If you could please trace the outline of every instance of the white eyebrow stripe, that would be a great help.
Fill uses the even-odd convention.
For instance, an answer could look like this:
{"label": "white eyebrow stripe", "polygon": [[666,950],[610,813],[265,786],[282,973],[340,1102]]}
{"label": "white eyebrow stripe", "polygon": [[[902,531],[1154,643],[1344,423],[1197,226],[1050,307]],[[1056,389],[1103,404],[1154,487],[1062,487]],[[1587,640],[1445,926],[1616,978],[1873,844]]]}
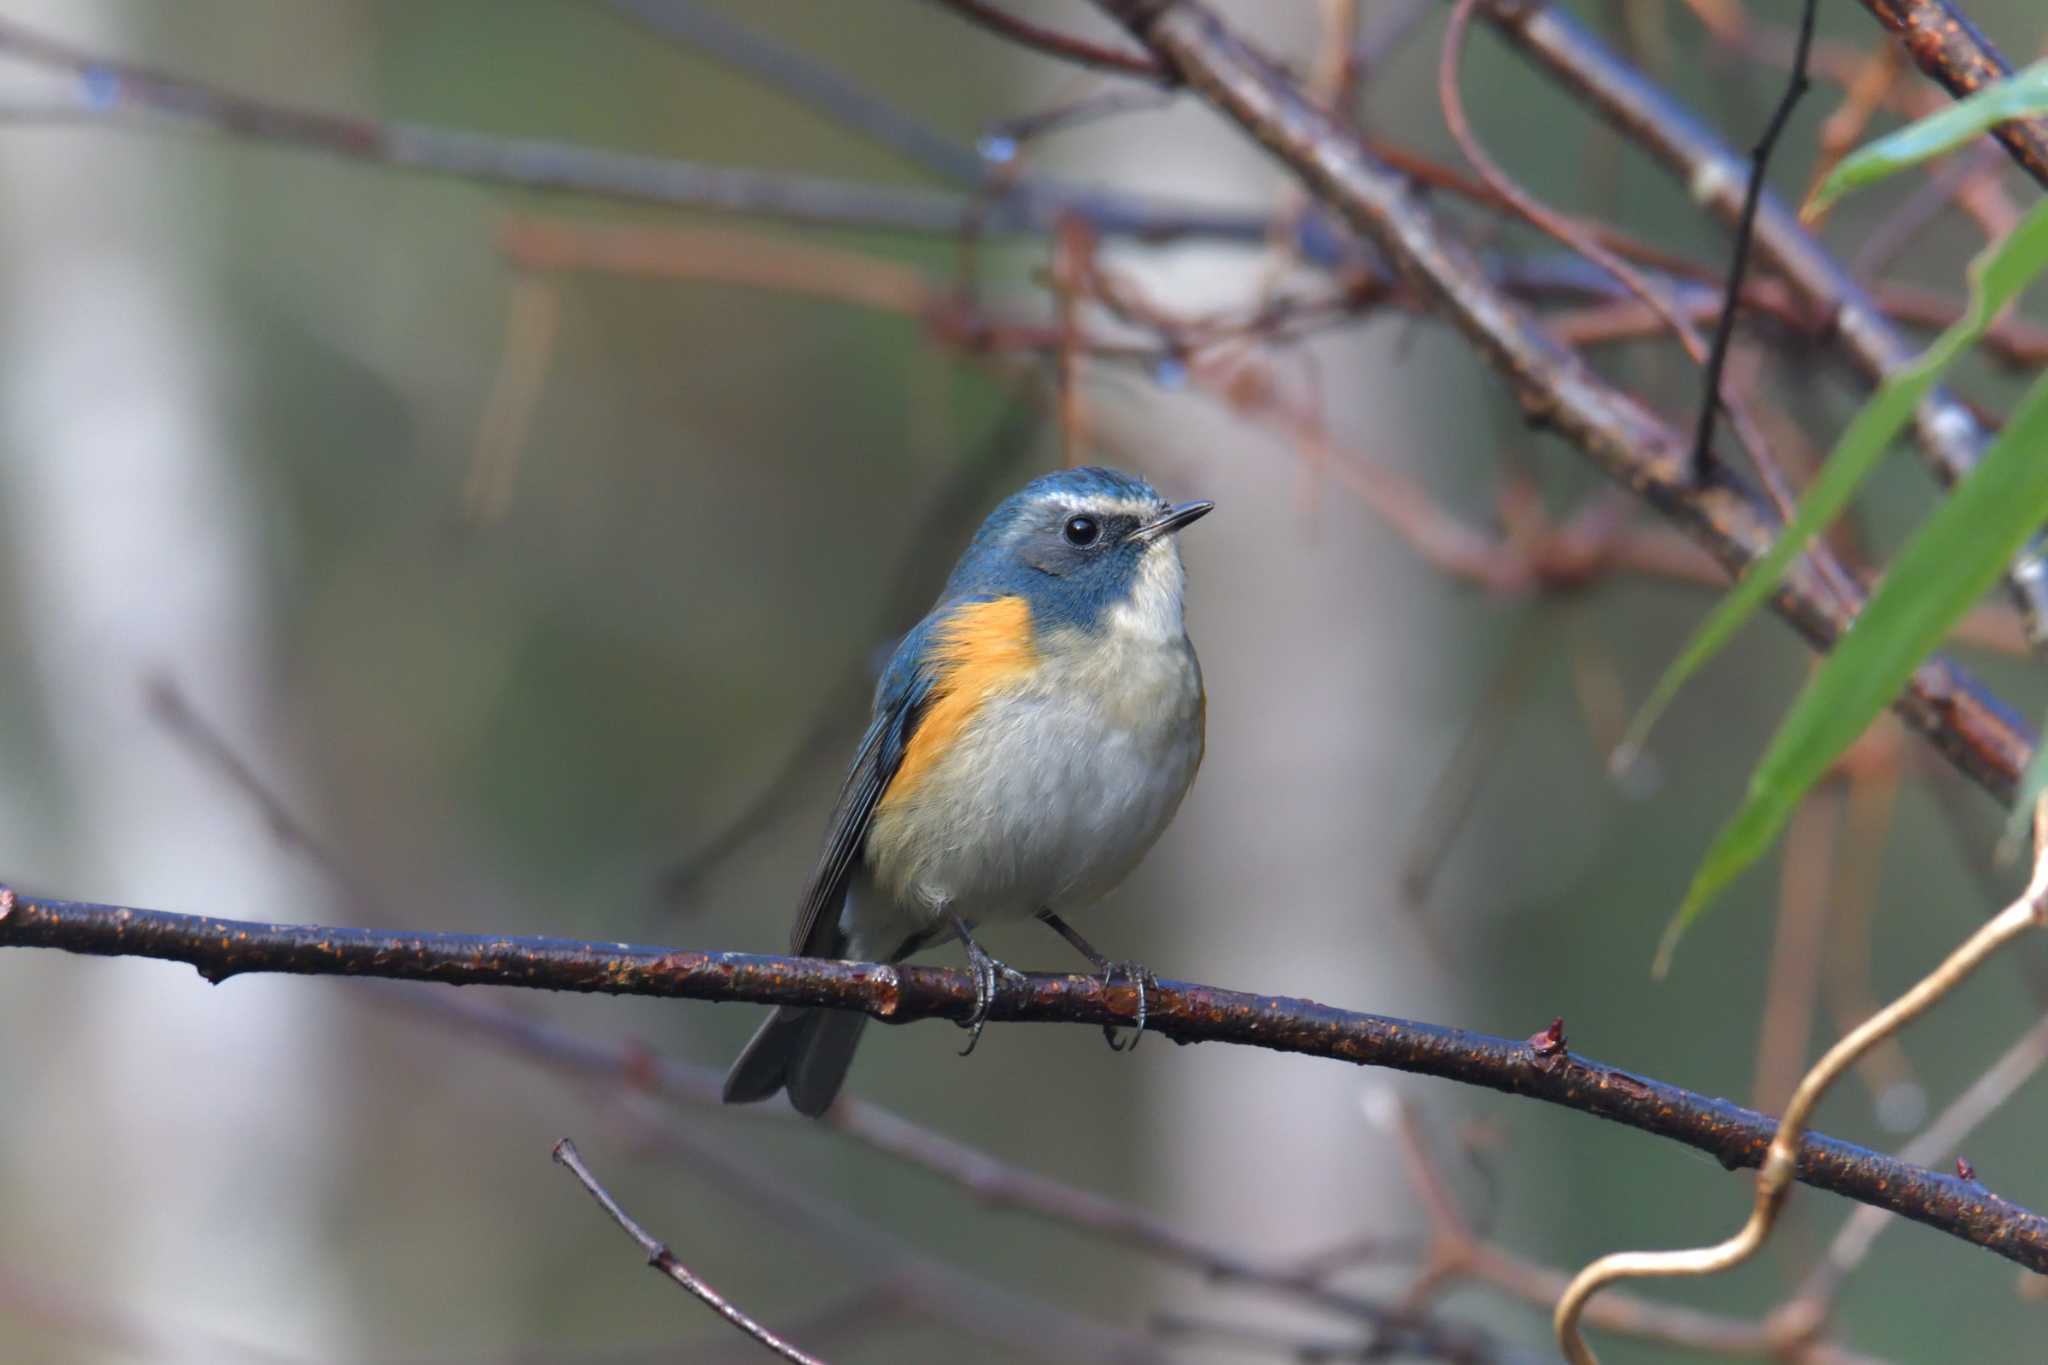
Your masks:
{"label": "white eyebrow stripe", "polygon": [[1101,516],[1130,515],[1143,520],[1158,515],[1161,509],[1160,503],[1151,499],[1077,496],[1061,493],[1050,493],[1042,500],[1045,505],[1055,506],[1067,511]]}

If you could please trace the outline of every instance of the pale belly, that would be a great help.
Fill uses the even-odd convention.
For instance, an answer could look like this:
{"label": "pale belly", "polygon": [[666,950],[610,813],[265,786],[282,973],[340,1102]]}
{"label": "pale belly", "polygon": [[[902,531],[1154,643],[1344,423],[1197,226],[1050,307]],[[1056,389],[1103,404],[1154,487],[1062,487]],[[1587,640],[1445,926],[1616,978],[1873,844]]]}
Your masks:
{"label": "pale belly", "polygon": [[972,924],[1077,909],[1098,900],[1119,883],[1146,853],[1174,815],[1199,765],[1203,744],[1203,699],[1198,665],[1184,639],[1105,651],[1083,664],[1048,660],[1024,689],[984,704],[963,738],[906,802],[891,803],[877,816],[868,844],[869,885],[861,900],[859,938],[885,933],[883,916],[911,930],[931,926],[953,908]]}

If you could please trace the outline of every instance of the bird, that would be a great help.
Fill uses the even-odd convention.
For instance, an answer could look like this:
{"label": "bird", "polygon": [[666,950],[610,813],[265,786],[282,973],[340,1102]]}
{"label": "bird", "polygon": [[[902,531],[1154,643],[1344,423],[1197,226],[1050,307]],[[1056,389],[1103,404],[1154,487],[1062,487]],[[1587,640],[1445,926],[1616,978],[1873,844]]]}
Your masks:
{"label": "bird", "polygon": [[[980,946],[973,932],[987,923],[1036,919],[1058,932],[1111,981],[1122,972],[1139,988],[1134,1045],[1144,1028],[1146,970],[1100,953],[1063,918],[1100,900],[1138,864],[1174,817],[1200,766],[1205,747],[1206,693],[1184,618],[1185,575],[1177,534],[1212,510],[1212,501],[1170,503],[1144,479],[1104,467],[1069,467],[1039,476],[995,507],[972,538],[928,614],[901,640],[877,682],[870,719],[845,778],[790,938],[791,952],[807,957],[893,962],[954,938],[962,944],[976,985],[970,1053],[1004,982],[1023,978]],[[754,1103],[785,1091],[796,1111],[815,1118],[829,1108],[843,1085],[867,1017],[859,1012],[790,1005],[778,1007],[739,1054],[722,1087],[726,1103]]]}

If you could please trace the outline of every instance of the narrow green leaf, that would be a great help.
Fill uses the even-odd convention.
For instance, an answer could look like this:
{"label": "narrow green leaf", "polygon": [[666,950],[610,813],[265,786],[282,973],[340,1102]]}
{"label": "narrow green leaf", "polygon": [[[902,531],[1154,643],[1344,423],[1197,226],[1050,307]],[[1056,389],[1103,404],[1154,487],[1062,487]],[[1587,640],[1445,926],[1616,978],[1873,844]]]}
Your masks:
{"label": "narrow green leaf", "polygon": [[1937,338],[1918,359],[1890,376],[1855,415],[1801,502],[1794,519],[1764,556],[1752,565],[1702,622],[1678,657],[1663,673],[1615,751],[1613,765],[1626,768],[1660,715],[1687,681],[1728,642],[1778,585],[1788,567],[1819,532],[1832,523],[1873,469],[1943,371],[1982,336],[1996,316],[2048,262],[2048,200],[2037,202],[2013,232],[1982,250],[1968,269],[1972,297],[1966,314]]}
{"label": "narrow green leaf", "polygon": [[1942,501],[1902,548],[1876,592],[1798,698],[1756,770],[1743,805],[1717,835],[1659,949],[1655,971],[1661,974],[1681,933],[1719,891],[1770,847],[1802,796],[1892,700],[1961,616],[1998,580],[2012,556],[2048,518],[2048,374],[2035,382],[1977,468]]}
{"label": "narrow green leaf", "polygon": [[1869,143],[1843,159],[1811,197],[1801,213],[1810,217],[1850,190],[1859,188],[1962,146],[2005,121],[2048,113],[2048,61],[2038,62],[1959,101]]}

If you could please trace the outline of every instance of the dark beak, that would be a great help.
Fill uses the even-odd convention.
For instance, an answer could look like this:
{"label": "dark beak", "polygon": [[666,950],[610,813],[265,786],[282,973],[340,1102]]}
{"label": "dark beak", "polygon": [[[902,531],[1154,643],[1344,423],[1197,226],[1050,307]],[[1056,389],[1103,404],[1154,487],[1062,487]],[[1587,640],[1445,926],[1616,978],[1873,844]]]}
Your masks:
{"label": "dark beak", "polygon": [[1213,510],[1215,504],[1211,501],[1195,501],[1176,506],[1159,518],[1136,527],[1128,534],[1128,539],[1142,543],[1148,543],[1179,531]]}

